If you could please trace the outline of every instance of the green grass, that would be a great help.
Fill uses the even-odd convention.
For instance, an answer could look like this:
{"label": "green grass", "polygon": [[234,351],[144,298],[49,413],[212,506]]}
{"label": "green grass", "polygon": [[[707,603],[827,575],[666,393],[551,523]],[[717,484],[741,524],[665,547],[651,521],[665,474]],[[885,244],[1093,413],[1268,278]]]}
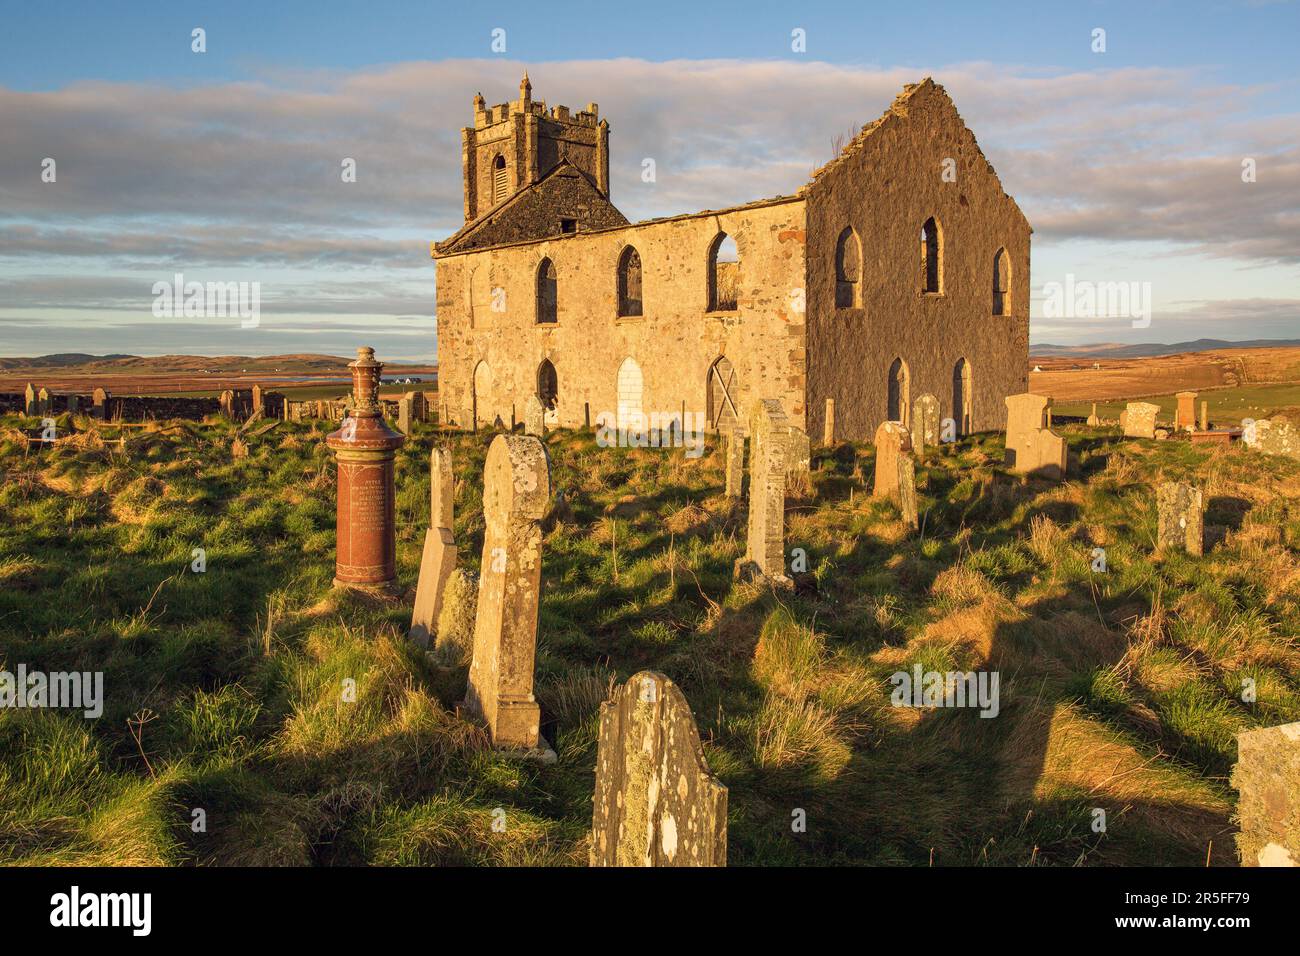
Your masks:
{"label": "green grass", "polygon": [[[1267,418],[1279,411],[1296,411],[1300,406],[1300,383],[1281,383],[1209,389],[1198,392],[1195,408],[1198,422],[1200,414],[1200,403],[1206,400],[1211,424],[1237,426],[1243,418]],[[1161,406],[1157,417],[1162,421],[1173,421],[1177,406],[1177,400],[1173,393],[1140,399]],[[1063,416],[1087,416],[1091,413],[1092,402],[1061,402],[1053,404],[1053,413]],[[1130,400],[1097,402],[1098,415],[1103,419],[1116,420]]]}
{"label": "green grass", "polygon": [[[731,565],[744,549],[744,510],[724,499],[720,450],[690,461],[679,451],[598,449],[589,433],[549,435],[554,487],[566,488],[574,517],[546,534],[536,691],[559,764],[541,768],[492,751],[481,730],[456,716],[466,667],[441,666],[403,640],[429,507],[428,450],[435,441],[451,443],[456,460],[456,536],[465,563],[475,567],[482,544],[481,473],[489,435],[439,434],[425,425],[399,453],[397,503],[401,603],[388,605],[333,590],[334,465],[323,444],[327,423],[282,423],[234,459],[229,424],[134,430],[124,455],[84,435],[64,445],[29,453],[13,429],[35,423],[11,415],[0,421],[0,667],[103,671],[107,701],[98,721],[64,711],[0,710],[0,863],[584,865],[600,706],[611,684],[649,666],[670,675],[691,701],[710,766],[729,788],[731,864],[1043,865],[1184,863],[1232,862],[1230,772],[1239,729],[1300,719],[1300,508],[1300,464],[1241,449],[1121,440],[1110,430],[1069,427],[1073,474],[1062,485],[1029,481],[1003,471],[1001,436],[975,435],[917,467],[922,534],[908,535],[892,505],[868,497],[874,452],[867,445],[814,452],[814,495],[788,501],[786,547],[807,549],[809,571],[793,594],[734,584]],[[891,707],[889,675],[919,663],[931,670],[998,670],[1001,714]],[[1190,476],[1206,486],[1210,548],[1205,558],[1152,554],[1154,482]],[[1093,548],[1106,548],[1108,572],[1091,570]],[[1107,810],[1107,832],[1092,831],[1093,809]],[[206,550],[206,572],[190,571],[194,548]],[[807,815],[807,832],[791,831],[797,810]],[[1259,696],[1242,702],[1246,678]]]}

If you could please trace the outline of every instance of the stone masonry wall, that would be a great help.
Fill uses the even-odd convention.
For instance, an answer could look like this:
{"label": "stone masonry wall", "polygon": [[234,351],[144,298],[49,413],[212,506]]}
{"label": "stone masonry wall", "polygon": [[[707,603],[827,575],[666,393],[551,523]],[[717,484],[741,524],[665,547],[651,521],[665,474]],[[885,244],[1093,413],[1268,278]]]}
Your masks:
{"label": "stone masonry wall", "polygon": [[[471,428],[476,366],[483,361],[491,371],[479,373],[478,418],[481,422],[522,420],[526,398],[536,392],[538,367],[545,358],[555,366],[558,391],[555,423],[569,428],[584,425],[584,403],[589,404],[592,424],[601,412],[617,413],[619,368],[630,357],[641,367],[643,413],[695,413],[704,415],[710,366],[724,354],[734,366],[740,393],[734,396],[741,412],[754,397],[779,399],[793,425],[805,427],[805,321],[791,292],[802,291],[805,273],[805,206],[801,200],[784,199],[721,211],[684,216],[440,258],[437,264],[437,313],[441,388],[453,422]],[[708,313],[708,262],[710,247],[720,231],[734,237],[740,262],[737,311]],[[617,265],[625,245],[635,246],[642,262],[642,317],[620,318],[617,314]],[[536,324],[535,280],[541,258],[550,257],[557,271],[558,323]],[[493,311],[493,288],[504,290],[504,311]]]}
{"label": "stone masonry wall", "polygon": [[[820,435],[826,398],[835,399],[837,438],[869,440],[887,415],[887,377],[894,358],[902,358],[908,368],[910,400],[930,392],[940,398],[941,417],[961,418],[953,411],[955,363],[963,357],[971,364],[973,401],[972,430],[995,430],[1006,425],[1005,396],[1027,391],[1030,226],[1001,185],[943,89],[928,81],[906,90],[880,121],[839,159],[827,165],[808,190],[808,432]],[[855,229],[861,245],[863,272],[860,309],[835,307],[835,259],[838,236],[847,225]],[[924,222],[933,215],[941,229],[942,294],[924,294],[920,235]],[[1008,315],[992,315],[993,261],[999,247],[1006,247],[1011,267]],[[955,159],[956,182],[943,181],[943,159]]]}

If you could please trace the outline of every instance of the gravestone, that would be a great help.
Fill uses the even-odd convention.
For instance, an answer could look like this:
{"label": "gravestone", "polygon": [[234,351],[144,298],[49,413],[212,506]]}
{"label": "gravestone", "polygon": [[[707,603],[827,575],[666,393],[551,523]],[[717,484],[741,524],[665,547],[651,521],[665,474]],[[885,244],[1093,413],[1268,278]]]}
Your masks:
{"label": "gravestone", "polygon": [[1157,532],[1157,549],[1185,550],[1192,555],[1201,555],[1203,551],[1203,501],[1201,489],[1182,482],[1167,482],[1161,484],[1157,490],[1158,527]]}
{"label": "gravestone", "polygon": [[1200,431],[1209,431],[1208,408],[1208,401],[1202,401],[1200,407]]}
{"label": "gravestone", "polygon": [[681,690],[668,678],[654,671],[640,671],[601,705],[590,855],[590,866],[681,867],[726,866],[728,789],[708,770],[694,717]]}
{"label": "gravestone", "polygon": [[37,395],[38,413],[41,415],[49,415],[53,412],[51,395],[46,387],[41,387]]}
{"label": "gravestone", "polygon": [[1012,471],[1057,480],[1064,477],[1067,465],[1067,447],[1063,438],[1054,434],[1047,425],[1051,398],[1030,393],[1021,393],[1006,397],[1005,401],[1008,411],[1005,457],[1005,463]]}
{"label": "gravestone", "polygon": [[902,456],[911,456],[911,436],[907,428],[900,422],[886,421],[879,426],[875,434],[875,468],[873,494],[878,497],[889,497],[893,498],[897,496],[900,471],[899,461]]}
{"label": "gravestone", "polygon": [[939,426],[940,404],[938,398],[931,394],[923,394],[914,401],[911,420],[911,440],[913,453],[920,458],[924,458],[928,447],[937,445],[939,441]]}
{"label": "gravestone", "polygon": [[810,439],[807,433],[791,425],[788,430],[788,448],[787,489],[795,489],[802,494],[811,491],[811,450]]}
{"label": "gravestone", "polygon": [[266,414],[266,407],[265,396],[260,385],[254,384],[251,389],[251,416],[255,417]]}
{"label": "gravestone", "polygon": [[781,587],[793,584],[784,571],[784,515],[786,480],[790,451],[789,423],[779,401],[775,399],[758,399],[752,404],[749,419],[749,464],[750,483],[746,554],[736,562],[735,576],[743,581],[764,578]]}
{"label": "gravestone", "polygon": [[398,400],[398,430],[408,436],[412,433],[413,401],[408,395]]}
{"label": "gravestone", "polygon": [[1086,421],[1087,426],[1097,426],[1101,423],[1097,411],[1097,405],[1094,401],[1091,406],[1091,412]]}
{"label": "gravestone", "polygon": [[536,437],[509,434],[495,436],[489,448],[484,473],[483,508],[485,527],[473,652],[465,703],[467,714],[485,722],[495,747],[528,751],[548,762],[556,758],[540,735],[540,710],[533,693],[542,557],[541,522],[547,510],[551,489],[549,461],[544,444]]}
{"label": "gravestone", "polygon": [[745,438],[743,430],[738,422],[734,424],[726,433],[725,496],[738,499],[742,494],[744,469]]}
{"label": "gravestone", "polygon": [[431,451],[430,466],[431,488],[431,516],[425,539],[411,624],[408,636],[418,647],[427,648],[437,625],[446,583],[456,566],[457,552],[453,534],[453,516],[454,482],[450,449],[435,447]]}
{"label": "gravestone", "polygon": [[525,423],[524,428],[525,434],[541,438],[545,436],[545,407],[536,395],[530,395],[525,402]]}
{"label": "gravestone", "polygon": [[25,401],[24,406],[26,415],[35,417],[39,415],[40,411],[36,392],[32,384],[28,383],[25,390]]}
{"label": "gravestone", "polygon": [[98,387],[93,390],[92,397],[92,414],[97,418],[102,419],[106,417],[106,404],[108,397],[108,393],[102,388]]}
{"label": "gravestone", "polygon": [[823,444],[829,446],[835,445],[835,403],[833,398],[827,398],[825,404],[825,413],[823,427]]}
{"label": "gravestone", "polygon": [[232,390],[226,390],[221,393],[219,401],[221,413],[233,420],[235,416],[234,401],[234,394]]}
{"label": "gravestone", "polygon": [[1125,437],[1147,438],[1151,439],[1155,438],[1156,416],[1159,411],[1159,406],[1148,402],[1129,402],[1122,417],[1123,433]]}
{"label": "gravestone", "polygon": [[406,397],[411,400],[412,416],[412,421],[422,422],[426,420],[426,410],[425,406],[424,393],[419,391],[411,391],[406,394]]}
{"label": "gravestone", "polygon": [[1294,458],[1300,458],[1300,429],[1283,418],[1256,420],[1251,427],[1244,429],[1243,440],[1250,448],[1267,454],[1282,455]]}
{"label": "gravestone", "polygon": [[918,506],[915,482],[915,462],[913,456],[907,452],[897,456],[898,475],[897,480],[897,501],[903,522],[912,530],[916,530],[919,526]]}
{"label": "gravestone", "polygon": [[1231,783],[1239,792],[1237,811],[1240,829],[1236,839],[1241,866],[1300,867],[1300,722],[1238,732],[1238,759],[1231,776]]}
{"label": "gravestone", "polygon": [[1176,393],[1177,405],[1175,417],[1175,431],[1194,431],[1196,427],[1195,404],[1197,393],[1193,391],[1181,391]]}

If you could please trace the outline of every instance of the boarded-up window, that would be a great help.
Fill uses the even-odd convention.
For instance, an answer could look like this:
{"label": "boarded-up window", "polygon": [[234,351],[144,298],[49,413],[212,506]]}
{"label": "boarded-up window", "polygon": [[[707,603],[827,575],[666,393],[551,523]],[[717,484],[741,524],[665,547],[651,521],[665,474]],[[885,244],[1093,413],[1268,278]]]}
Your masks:
{"label": "boarded-up window", "polygon": [[536,323],[541,324],[551,324],[558,322],[558,303],[556,270],[552,261],[548,258],[544,258],[539,265],[537,276],[536,315]]}
{"label": "boarded-up window", "polygon": [[709,311],[735,311],[738,306],[738,287],[739,273],[738,252],[735,241],[723,232],[714,241],[710,248],[708,265],[709,283]]}
{"label": "boarded-up window", "polygon": [[627,357],[620,366],[617,375],[617,426],[624,429],[644,430],[645,425],[643,411],[643,378],[640,366],[634,359]]}
{"label": "boarded-up window", "polygon": [[494,159],[493,170],[492,203],[496,204],[504,200],[507,196],[509,186],[508,175],[505,158],[498,154]]}
{"label": "boarded-up window", "polygon": [[642,316],[642,267],[639,255],[635,248],[627,246],[620,257],[618,268],[618,316]]}
{"label": "boarded-up window", "polygon": [[941,293],[942,283],[941,257],[942,253],[940,233],[936,220],[931,216],[923,226],[921,235],[923,291],[927,293]]}
{"label": "boarded-up window", "polygon": [[995,254],[993,266],[993,290],[992,315],[1006,315],[1010,306],[1009,285],[1009,259],[1004,247]]}
{"label": "boarded-up window", "polygon": [[861,254],[859,239],[852,227],[846,227],[841,233],[837,242],[836,253],[836,289],[835,296],[837,308],[851,308],[860,306]]}
{"label": "boarded-up window", "polygon": [[707,399],[709,422],[710,427],[721,432],[729,431],[738,419],[741,401],[740,386],[732,363],[725,356],[720,358],[710,367],[707,391]]}

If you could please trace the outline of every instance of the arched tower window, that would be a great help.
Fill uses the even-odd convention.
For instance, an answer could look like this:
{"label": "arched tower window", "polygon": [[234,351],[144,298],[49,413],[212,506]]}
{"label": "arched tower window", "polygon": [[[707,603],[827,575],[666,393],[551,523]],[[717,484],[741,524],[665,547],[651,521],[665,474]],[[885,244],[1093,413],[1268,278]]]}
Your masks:
{"label": "arched tower window", "polygon": [[927,219],[922,228],[921,238],[923,289],[925,293],[936,294],[942,292],[942,244],[940,230],[936,220],[932,217]]}
{"label": "arched tower window", "polygon": [[618,262],[618,316],[642,316],[642,268],[640,256],[635,248],[628,246],[623,251]]}
{"label": "arched tower window", "polygon": [[856,234],[852,227],[846,227],[841,233],[837,242],[835,259],[836,275],[835,303],[837,308],[852,308],[860,306],[861,268],[861,254],[860,243]]}
{"label": "arched tower window", "polygon": [[901,358],[896,358],[890,366],[888,378],[887,420],[908,424],[910,417],[910,385],[908,368]]}
{"label": "arched tower window", "polygon": [[710,246],[708,264],[709,286],[708,311],[735,311],[738,306],[738,251],[734,239],[725,233],[720,233]]}
{"label": "arched tower window", "polygon": [[555,368],[549,359],[544,359],[538,367],[537,376],[537,396],[543,407],[549,411],[555,408],[558,396],[558,382]]}
{"label": "arched tower window", "polygon": [[539,265],[537,275],[536,306],[536,324],[555,324],[558,320],[558,303],[556,270],[552,261],[548,258],[544,258]]}
{"label": "arched tower window", "polygon": [[995,252],[993,267],[993,288],[992,315],[1007,315],[1010,307],[1009,280],[1009,258],[1004,247]]}
{"label": "arched tower window", "polygon": [[493,161],[492,186],[492,201],[493,205],[502,201],[506,198],[509,186],[508,179],[508,172],[505,157],[498,153]]}

